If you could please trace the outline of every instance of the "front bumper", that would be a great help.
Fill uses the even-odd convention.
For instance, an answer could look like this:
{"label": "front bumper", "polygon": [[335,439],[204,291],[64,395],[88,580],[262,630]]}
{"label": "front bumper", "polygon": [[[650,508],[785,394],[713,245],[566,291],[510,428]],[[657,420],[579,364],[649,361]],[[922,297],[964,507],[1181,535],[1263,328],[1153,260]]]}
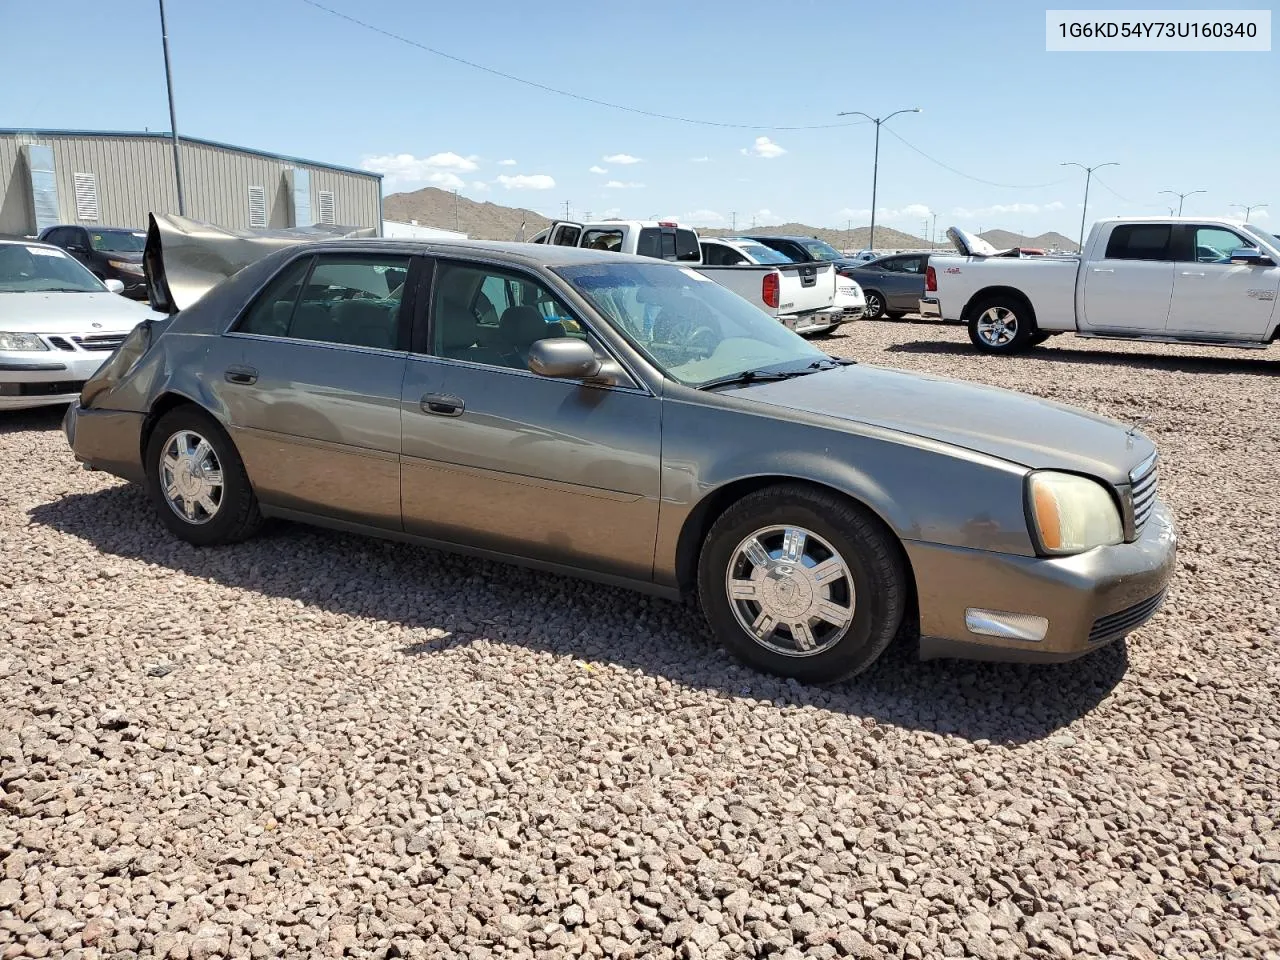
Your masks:
{"label": "front bumper", "polygon": [[141,439],[145,414],[125,411],[103,410],[81,407],[77,401],[68,408],[63,420],[63,430],[76,459],[90,468],[102,470],[131,481],[140,482],[144,480],[141,445]]}
{"label": "front bumper", "polygon": [[934,298],[923,298],[919,300],[919,307],[918,311],[921,317],[939,319],[942,315],[940,302]]}
{"label": "front bumper", "polygon": [[826,332],[838,327],[845,319],[841,312],[832,310],[825,310],[805,313],[779,316],[778,320],[786,327],[801,335]]}
{"label": "front bumper", "polygon": [[61,351],[12,351],[0,352],[0,411],[70,403],[76,400],[83,385],[111,355],[107,352]]}
{"label": "front bumper", "polygon": [[[1060,662],[1075,659],[1122,637],[1150,619],[1159,609],[1175,569],[1177,536],[1171,514],[1163,503],[1157,505],[1137,542],[1098,548],[1076,556],[1047,558],[1023,557],[909,541],[905,544],[916,578],[920,612],[920,659],[944,657],[1023,662]],[[984,610],[1043,617],[1049,622],[1042,640],[1031,641],[974,634],[966,624],[966,610]]]}

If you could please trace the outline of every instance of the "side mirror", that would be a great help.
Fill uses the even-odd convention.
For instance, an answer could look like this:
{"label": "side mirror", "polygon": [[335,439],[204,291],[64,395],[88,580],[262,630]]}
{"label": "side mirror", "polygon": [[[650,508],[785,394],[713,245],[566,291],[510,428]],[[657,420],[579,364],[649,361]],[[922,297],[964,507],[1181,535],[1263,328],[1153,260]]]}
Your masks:
{"label": "side mirror", "polygon": [[590,344],[583,340],[572,337],[554,337],[535,341],[529,348],[527,365],[529,370],[541,376],[570,379],[591,379],[601,372],[602,365]]}
{"label": "side mirror", "polygon": [[1274,266],[1275,262],[1271,257],[1265,254],[1257,247],[1242,247],[1232,250],[1230,256],[1231,264],[1238,264]]}
{"label": "side mirror", "polygon": [[124,290],[124,283],[117,279],[108,279],[104,281],[108,291],[115,294],[122,294]]}

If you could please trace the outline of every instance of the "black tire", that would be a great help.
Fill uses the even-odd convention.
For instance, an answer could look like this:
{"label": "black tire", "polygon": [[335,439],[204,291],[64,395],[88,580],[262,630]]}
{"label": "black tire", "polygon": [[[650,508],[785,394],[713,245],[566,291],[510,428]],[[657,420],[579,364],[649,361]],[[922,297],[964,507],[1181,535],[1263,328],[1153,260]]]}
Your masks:
{"label": "black tire", "polygon": [[886,311],[885,316],[890,320],[896,321],[901,320],[906,316],[906,313],[901,311]]}
{"label": "black tire", "polygon": [[1038,331],[1029,339],[1029,345],[1032,346],[1038,345],[1048,340],[1053,334],[1048,332]]}
{"label": "black tire", "polygon": [[[971,342],[982,352],[1007,355],[1022,352],[1035,344],[1033,339],[1037,332],[1034,316],[1029,305],[1019,298],[1005,295],[995,295],[978,302],[970,308],[967,326]],[[990,315],[991,319],[999,319],[1006,327],[1007,339],[997,341],[998,334],[984,333],[983,325]]]}
{"label": "black tire", "polygon": [[[253,536],[261,527],[262,517],[242,460],[226,432],[212,416],[194,405],[183,405],[166,412],[155,425],[148,440],[145,461],[147,489],[163,525],[178,538],[198,546],[212,546],[237,542]],[[212,462],[221,470],[222,482],[213,513],[196,521],[185,518],[165,495],[161,478],[161,460],[166,448],[184,430],[207,441],[216,459]]]}
{"label": "black tire", "polygon": [[[705,538],[699,558],[698,581],[700,604],[717,638],[734,657],[759,670],[812,683],[833,682],[863,672],[883,653],[901,626],[908,594],[908,577],[900,546],[872,513],[845,497],[801,484],[782,484],[761,489],[730,506],[714,523]],[[726,578],[739,567],[739,547],[758,531],[780,527],[803,527],[811,536],[805,549],[817,551],[828,544],[843,562],[847,575],[822,588],[837,605],[852,606],[852,616],[842,635],[829,634],[828,646],[803,656],[769,649],[739,622]],[[753,601],[741,601],[748,616],[763,609]],[[814,638],[823,627],[832,626],[819,619],[809,638]],[[775,632],[770,639],[793,643],[788,627],[786,638]],[[765,577],[763,581],[786,579]]]}
{"label": "black tire", "polygon": [[883,319],[886,315],[886,301],[882,293],[876,290],[864,290],[865,308],[864,319],[873,320]]}

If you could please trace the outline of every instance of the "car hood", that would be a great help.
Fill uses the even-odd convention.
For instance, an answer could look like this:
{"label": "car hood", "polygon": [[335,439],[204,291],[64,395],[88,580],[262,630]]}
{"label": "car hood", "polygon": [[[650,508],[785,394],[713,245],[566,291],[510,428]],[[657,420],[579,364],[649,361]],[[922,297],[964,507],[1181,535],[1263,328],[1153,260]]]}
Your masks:
{"label": "car hood", "polygon": [[1154,453],[1152,441],[1126,426],[1075,408],[1006,390],[873,366],[853,365],[787,380],[746,385],[727,392],[752,401],[927,438],[999,458],[1032,469],[1056,469],[1091,475],[1116,484],[1128,483],[1128,471]]}
{"label": "car hood", "polygon": [[24,292],[20,293],[0,293],[0,329],[17,332],[62,333],[80,334],[87,331],[107,333],[127,331],[146,318],[159,316],[144,305],[113,293]]}

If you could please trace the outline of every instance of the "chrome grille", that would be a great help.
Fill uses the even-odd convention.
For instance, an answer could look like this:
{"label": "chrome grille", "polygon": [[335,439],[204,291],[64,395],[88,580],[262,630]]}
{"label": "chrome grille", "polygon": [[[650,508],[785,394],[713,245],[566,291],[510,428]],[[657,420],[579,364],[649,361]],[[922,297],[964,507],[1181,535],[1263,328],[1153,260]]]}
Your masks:
{"label": "chrome grille", "polygon": [[1157,457],[1153,455],[1150,459],[1137,467],[1130,475],[1133,516],[1133,525],[1135,538],[1141,533],[1154,508],[1157,499],[1159,470]]}
{"label": "chrome grille", "polygon": [[57,349],[65,351],[74,351],[74,347],[65,337],[59,336],[48,336],[47,339],[50,344]]}
{"label": "chrome grille", "polygon": [[108,334],[104,335],[77,336],[72,338],[78,346],[87,351],[114,351],[126,338],[127,334]]}

